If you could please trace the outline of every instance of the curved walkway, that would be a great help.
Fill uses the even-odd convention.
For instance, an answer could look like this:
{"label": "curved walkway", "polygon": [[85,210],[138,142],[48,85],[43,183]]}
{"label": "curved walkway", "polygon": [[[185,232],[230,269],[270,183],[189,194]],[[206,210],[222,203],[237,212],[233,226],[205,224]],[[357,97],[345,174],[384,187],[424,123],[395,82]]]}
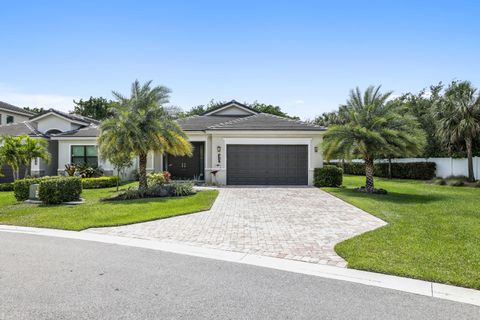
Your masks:
{"label": "curved walkway", "polygon": [[87,229],[83,232],[156,240],[169,241],[204,247],[286,259],[344,267],[347,263],[336,254],[333,248],[336,243],[373,229],[383,226],[385,222],[317,188],[298,187],[229,187],[220,189],[219,195],[211,210],[198,213],[149,222],[116,227]]}

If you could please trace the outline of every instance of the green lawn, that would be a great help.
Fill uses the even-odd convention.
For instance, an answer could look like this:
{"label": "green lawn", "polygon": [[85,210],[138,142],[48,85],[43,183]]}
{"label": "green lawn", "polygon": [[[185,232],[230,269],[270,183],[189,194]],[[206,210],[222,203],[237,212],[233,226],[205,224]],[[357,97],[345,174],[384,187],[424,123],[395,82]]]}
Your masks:
{"label": "green lawn", "polygon": [[23,226],[53,228],[71,230],[81,230],[93,227],[115,226],[153,220],[185,214],[207,210],[211,207],[218,194],[216,190],[201,191],[192,196],[173,198],[149,198],[137,200],[106,202],[99,202],[100,199],[114,194],[115,188],[93,189],[83,191],[82,196],[87,203],[76,206],[58,206],[36,205],[20,203],[15,200],[12,192],[0,192],[0,224],[7,224]]}
{"label": "green lawn", "polygon": [[425,182],[409,180],[391,180],[375,178],[376,187],[388,189],[389,195],[370,195],[354,192],[351,188],[364,185],[364,177],[352,176],[344,176],[344,188],[323,188],[328,192],[388,222],[387,226],[339,243],[335,248],[338,254],[348,261],[348,266],[352,268],[404,276],[480,289],[480,188],[440,186],[429,184]]}

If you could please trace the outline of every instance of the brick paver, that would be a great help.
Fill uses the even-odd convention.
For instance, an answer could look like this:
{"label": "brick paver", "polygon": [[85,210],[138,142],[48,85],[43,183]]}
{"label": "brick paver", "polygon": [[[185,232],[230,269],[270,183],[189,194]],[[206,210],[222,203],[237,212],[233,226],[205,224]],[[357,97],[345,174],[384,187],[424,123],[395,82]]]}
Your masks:
{"label": "brick paver", "polygon": [[105,234],[156,240],[168,240],[198,246],[309,262],[339,266],[345,266],[346,262],[334,252],[333,248],[335,244],[343,240],[376,228],[385,225],[385,222],[317,188],[273,187],[228,187],[220,189],[219,195],[211,210],[203,212],[143,223],[117,227],[88,229],[84,231]]}

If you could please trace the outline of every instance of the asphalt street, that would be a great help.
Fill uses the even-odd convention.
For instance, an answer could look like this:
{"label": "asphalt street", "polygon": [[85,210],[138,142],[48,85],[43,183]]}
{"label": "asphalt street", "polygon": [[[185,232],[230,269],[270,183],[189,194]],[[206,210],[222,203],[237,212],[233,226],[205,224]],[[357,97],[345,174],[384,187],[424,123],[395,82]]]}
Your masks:
{"label": "asphalt street", "polygon": [[0,319],[235,319],[476,319],[480,319],[480,307],[370,286],[246,265],[130,247],[86,241],[0,232]]}

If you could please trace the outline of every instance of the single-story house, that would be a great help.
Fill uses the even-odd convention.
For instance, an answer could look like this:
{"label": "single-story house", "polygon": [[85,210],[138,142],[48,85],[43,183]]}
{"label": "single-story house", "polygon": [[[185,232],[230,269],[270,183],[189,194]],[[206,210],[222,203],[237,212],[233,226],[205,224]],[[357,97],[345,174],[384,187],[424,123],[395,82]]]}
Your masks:
{"label": "single-story house", "polygon": [[[259,112],[239,102],[234,100],[198,116],[194,116],[178,120],[179,124],[186,133],[194,148],[193,154],[190,158],[150,153],[147,162],[147,169],[149,172],[167,170],[177,179],[195,179],[223,185],[313,185],[313,168],[322,166],[323,162],[320,146],[325,128],[308,123]],[[48,140],[52,159],[48,164],[41,160],[31,161],[31,175],[43,175],[64,174],[65,165],[72,163],[87,163],[100,166],[106,174],[115,174],[111,164],[101,159],[98,154],[97,139],[100,133],[99,122],[90,118],[51,109],[46,112],[33,116],[22,122],[0,126],[0,135],[15,135],[24,134]],[[139,166],[136,162],[130,171],[132,172]]]}

